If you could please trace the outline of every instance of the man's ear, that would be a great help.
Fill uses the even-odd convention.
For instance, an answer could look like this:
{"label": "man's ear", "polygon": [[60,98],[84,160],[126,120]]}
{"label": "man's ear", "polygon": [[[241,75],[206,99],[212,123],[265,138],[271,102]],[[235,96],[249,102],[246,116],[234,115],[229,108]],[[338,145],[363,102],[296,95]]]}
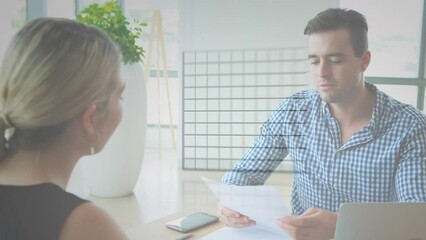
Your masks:
{"label": "man's ear", "polygon": [[96,106],[95,104],[92,104],[88,106],[83,113],[82,118],[82,124],[85,131],[86,132],[89,134],[94,134],[95,132],[95,122]]}
{"label": "man's ear", "polygon": [[365,51],[361,57],[361,69],[363,73],[367,68],[369,65],[371,58],[371,53],[368,49],[367,51]]}

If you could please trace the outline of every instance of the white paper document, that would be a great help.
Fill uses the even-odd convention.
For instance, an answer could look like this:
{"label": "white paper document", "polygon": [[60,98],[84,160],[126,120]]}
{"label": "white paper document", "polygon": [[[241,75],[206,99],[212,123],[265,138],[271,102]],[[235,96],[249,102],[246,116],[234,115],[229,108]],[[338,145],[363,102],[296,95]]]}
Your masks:
{"label": "white paper document", "polygon": [[208,235],[201,238],[201,240],[219,240],[217,239],[224,240],[292,240],[286,233],[281,233],[281,234],[264,230],[259,228],[254,227],[246,228],[236,228],[224,227]]}
{"label": "white paper document", "polygon": [[[203,238],[207,240],[214,235],[215,239],[226,239],[225,235],[234,236],[227,239],[265,239],[265,236],[258,238],[246,238],[244,234],[248,234],[254,237],[262,233],[263,234],[277,235],[278,239],[291,239],[277,224],[278,219],[289,214],[289,210],[285,205],[282,198],[274,187],[262,185],[256,186],[241,186],[229,185],[214,181],[205,177],[201,177],[220,202],[225,206],[247,216],[257,222],[255,227],[241,229],[223,228]],[[240,232],[241,236],[237,238],[234,235],[239,233]]]}

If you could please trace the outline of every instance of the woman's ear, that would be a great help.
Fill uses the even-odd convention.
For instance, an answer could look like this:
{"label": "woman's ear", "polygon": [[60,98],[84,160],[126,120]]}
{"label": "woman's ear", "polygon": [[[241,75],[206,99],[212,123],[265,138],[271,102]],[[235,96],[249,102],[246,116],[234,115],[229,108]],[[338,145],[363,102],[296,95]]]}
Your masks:
{"label": "woman's ear", "polygon": [[95,133],[95,117],[97,109],[95,104],[90,104],[85,110],[82,116],[82,124],[85,131],[91,135]]}

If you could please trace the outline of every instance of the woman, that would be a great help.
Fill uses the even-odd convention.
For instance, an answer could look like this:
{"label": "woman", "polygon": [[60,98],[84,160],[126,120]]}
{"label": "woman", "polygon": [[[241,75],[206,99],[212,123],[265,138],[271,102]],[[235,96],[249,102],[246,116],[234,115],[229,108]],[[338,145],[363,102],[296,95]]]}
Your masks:
{"label": "woman", "polygon": [[126,239],[124,233],[104,211],[90,203],[64,191],[74,166],[82,156],[98,153],[104,146],[120,122],[122,113],[120,99],[124,86],[119,77],[120,65],[120,52],[109,37],[99,30],[71,20],[63,19],[40,18],[27,23],[13,38],[0,70],[0,133],[6,137],[0,139],[0,239]]}

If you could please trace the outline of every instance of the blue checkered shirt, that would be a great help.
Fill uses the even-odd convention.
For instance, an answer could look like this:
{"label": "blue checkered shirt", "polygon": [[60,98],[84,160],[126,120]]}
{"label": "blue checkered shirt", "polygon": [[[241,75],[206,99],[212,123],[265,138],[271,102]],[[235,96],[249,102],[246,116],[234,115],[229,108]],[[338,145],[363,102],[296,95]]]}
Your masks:
{"label": "blue checkered shirt", "polygon": [[353,202],[426,201],[426,118],[424,114],[411,106],[397,101],[377,89],[372,84],[366,83],[367,88],[376,94],[376,103],[369,123],[351,136],[347,143],[341,144],[339,124],[331,114],[327,104],[321,100],[318,91],[310,90],[297,93],[282,103],[270,116],[261,129],[261,133],[242,158],[222,179],[223,183],[238,185],[262,185],[289,153],[293,163],[294,170],[291,203],[293,213],[299,215],[309,208],[315,207],[337,212],[342,203]]}

